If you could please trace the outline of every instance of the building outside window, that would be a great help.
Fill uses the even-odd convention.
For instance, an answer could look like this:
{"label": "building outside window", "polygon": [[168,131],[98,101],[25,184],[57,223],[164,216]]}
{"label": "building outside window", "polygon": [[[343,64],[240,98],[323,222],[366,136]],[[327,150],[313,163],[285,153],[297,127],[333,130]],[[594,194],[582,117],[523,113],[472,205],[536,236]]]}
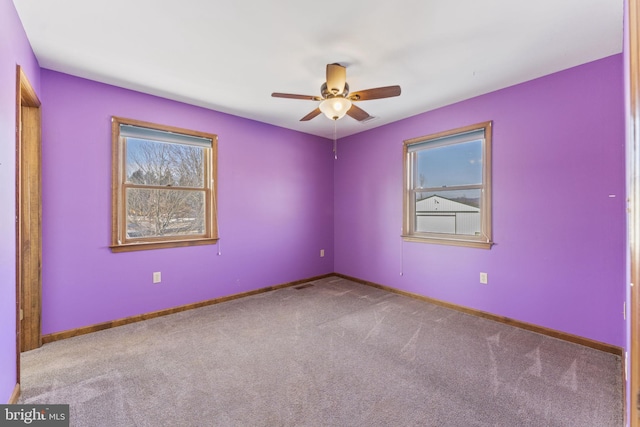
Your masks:
{"label": "building outside window", "polygon": [[492,244],[491,217],[491,137],[492,121],[404,141],[404,209],[403,238],[408,241],[457,245],[485,248],[490,248]]}

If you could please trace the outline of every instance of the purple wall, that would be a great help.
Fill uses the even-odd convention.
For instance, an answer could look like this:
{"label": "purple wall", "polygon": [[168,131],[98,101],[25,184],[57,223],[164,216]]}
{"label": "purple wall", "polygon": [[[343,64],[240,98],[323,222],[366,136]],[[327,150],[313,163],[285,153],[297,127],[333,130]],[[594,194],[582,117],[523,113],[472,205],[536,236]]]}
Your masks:
{"label": "purple wall", "polygon": [[[328,140],[272,126],[43,69],[41,75],[44,110],[43,127],[43,334],[61,331],[333,272],[333,235],[333,217],[332,144]],[[110,242],[111,115],[210,132],[218,135],[218,203],[220,246],[204,246],[112,254],[107,246]],[[153,271],[162,271],[162,284],[152,284]],[[325,249],[327,256],[319,258],[320,249]]]}
{"label": "purple wall", "polygon": [[0,0],[0,403],[7,403],[16,383],[16,339],[15,306],[16,297],[15,290],[16,285],[15,230],[15,164],[16,82],[16,65],[22,66],[34,89],[39,93],[40,79],[40,71],[13,4],[11,0]]}
{"label": "purple wall", "polygon": [[[622,314],[625,297],[625,135],[622,54],[601,60],[429,112],[341,140],[335,172],[335,271],[341,273],[389,286],[623,347],[625,343],[625,325]],[[402,140],[481,122],[493,119],[493,225],[495,246],[490,250],[405,242],[400,239],[402,220]],[[488,272],[489,285],[479,285],[479,272]]]}

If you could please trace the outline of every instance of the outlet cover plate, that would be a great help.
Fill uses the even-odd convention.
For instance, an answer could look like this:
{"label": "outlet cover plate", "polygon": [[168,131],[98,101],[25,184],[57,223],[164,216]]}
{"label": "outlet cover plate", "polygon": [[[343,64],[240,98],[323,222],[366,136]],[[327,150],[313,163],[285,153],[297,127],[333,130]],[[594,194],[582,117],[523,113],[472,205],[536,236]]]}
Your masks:
{"label": "outlet cover plate", "polygon": [[488,274],[483,272],[481,272],[480,275],[480,283],[483,284],[488,284]]}

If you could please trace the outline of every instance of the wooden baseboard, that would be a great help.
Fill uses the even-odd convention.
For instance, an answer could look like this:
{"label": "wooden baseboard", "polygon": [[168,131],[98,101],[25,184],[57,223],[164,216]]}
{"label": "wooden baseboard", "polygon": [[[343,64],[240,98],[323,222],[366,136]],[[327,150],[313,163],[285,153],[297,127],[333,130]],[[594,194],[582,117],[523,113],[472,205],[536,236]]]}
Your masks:
{"label": "wooden baseboard", "polygon": [[128,324],[198,308],[216,304],[283,288],[295,286],[300,284],[333,276],[332,273],[304,279],[259,289],[208,300],[142,314],[125,318],[64,331],[48,334],[42,336],[42,343],[44,344],[60,340],[82,335]]}
{"label": "wooden baseboard", "polygon": [[8,402],[8,404],[15,404],[17,403],[20,396],[20,385],[18,382],[15,386],[13,391]]}
{"label": "wooden baseboard", "polygon": [[[333,276],[339,277],[369,286],[417,299],[475,316],[484,318],[570,342],[616,355],[624,358],[624,349],[616,346],[590,339],[540,326],[505,317],[413,293],[338,273],[331,273],[304,279],[213,299],[171,308],[88,326],[70,330],[43,335],[42,340],[43,344],[141,321],[224,302],[283,288],[295,286],[300,284]],[[19,384],[17,390],[19,396]]]}
{"label": "wooden baseboard", "polygon": [[495,321],[512,326],[552,337],[598,350],[613,354],[624,358],[624,349],[619,347],[587,338],[520,321],[506,317],[466,307],[440,300],[401,290],[338,273],[334,273],[335,276],[380,289],[402,295],[421,300],[461,312]]}

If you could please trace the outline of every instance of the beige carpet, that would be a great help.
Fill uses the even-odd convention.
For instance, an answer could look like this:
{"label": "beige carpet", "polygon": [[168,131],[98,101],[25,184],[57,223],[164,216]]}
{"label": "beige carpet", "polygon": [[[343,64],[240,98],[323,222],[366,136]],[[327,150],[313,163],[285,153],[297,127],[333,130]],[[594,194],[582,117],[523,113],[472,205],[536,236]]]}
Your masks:
{"label": "beige carpet", "polygon": [[44,345],[22,355],[22,403],[69,403],[72,426],[411,426],[587,426],[602,427],[623,425],[621,360],[615,356],[331,276],[302,289],[288,288]]}

